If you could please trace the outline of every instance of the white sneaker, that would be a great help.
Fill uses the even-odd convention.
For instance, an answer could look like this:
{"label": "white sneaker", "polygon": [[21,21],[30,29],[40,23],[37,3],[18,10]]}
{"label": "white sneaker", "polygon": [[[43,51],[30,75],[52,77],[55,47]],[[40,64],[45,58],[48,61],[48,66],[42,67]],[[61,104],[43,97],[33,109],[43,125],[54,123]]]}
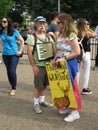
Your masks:
{"label": "white sneaker", "polygon": [[67,109],[59,110],[60,115],[61,114],[67,114],[72,112],[73,111],[69,108],[65,108]]}
{"label": "white sneaker", "polygon": [[75,120],[80,118],[79,112],[76,110],[75,110],[71,112],[68,116],[64,118],[64,121],[69,122],[73,122]]}
{"label": "white sneaker", "polygon": [[39,104],[35,104],[37,105],[34,105],[34,108],[33,106],[35,113],[40,114],[42,113],[42,109],[41,111]]}

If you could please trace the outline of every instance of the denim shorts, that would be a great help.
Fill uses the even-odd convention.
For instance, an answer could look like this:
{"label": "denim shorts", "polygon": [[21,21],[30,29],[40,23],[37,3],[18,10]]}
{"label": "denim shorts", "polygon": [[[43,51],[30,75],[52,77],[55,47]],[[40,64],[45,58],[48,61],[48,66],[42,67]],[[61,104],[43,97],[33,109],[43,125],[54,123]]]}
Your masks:
{"label": "denim shorts", "polygon": [[49,84],[48,78],[47,75],[46,68],[44,67],[38,67],[39,69],[40,70],[38,75],[36,77],[34,74],[34,82],[35,88],[40,89],[41,90],[46,88]]}

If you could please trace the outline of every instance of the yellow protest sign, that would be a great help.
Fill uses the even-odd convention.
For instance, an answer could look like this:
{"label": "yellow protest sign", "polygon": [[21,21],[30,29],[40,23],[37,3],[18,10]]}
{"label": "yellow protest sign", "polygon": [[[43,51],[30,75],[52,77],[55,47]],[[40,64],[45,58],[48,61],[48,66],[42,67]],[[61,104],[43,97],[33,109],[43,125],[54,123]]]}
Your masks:
{"label": "yellow protest sign", "polygon": [[52,100],[54,104],[57,108],[62,109],[67,107],[72,108],[77,108],[77,106],[74,95],[72,86],[71,84],[69,75],[67,67],[66,61],[60,61],[57,68],[55,69],[52,63],[48,63],[46,66],[46,68],[48,76],[50,88],[52,97]]}

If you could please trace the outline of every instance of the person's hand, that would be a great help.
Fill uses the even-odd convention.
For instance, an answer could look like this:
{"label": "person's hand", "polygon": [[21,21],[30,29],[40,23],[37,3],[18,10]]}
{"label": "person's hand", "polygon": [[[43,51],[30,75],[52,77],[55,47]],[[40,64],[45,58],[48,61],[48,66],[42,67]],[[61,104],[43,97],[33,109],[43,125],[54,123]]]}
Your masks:
{"label": "person's hand", "polygon": [[50,36],[54,36],[54,33],[53,32],[49,32],[48,35]]}
{"label": "person's hand", "polygon": [[34,75],[37,76],[38,75],[40,70],[39,69],[35,64],[33,67],[33,69]]}
{"label": "person's hand", "polygon": [[65,57],[60,57],[62,58],[57,59],[58,62],[66,60],[65,59]]}
{"label": "person's hand", "polygon": [[48,35],[52,37],[54,41],[56,41],[56,37],[54,33],[53,32],[49,32]]}
{"label": "person's hand", "polygon": [[16,55],[20,57],[22,55],[22,51],[18,51]]}

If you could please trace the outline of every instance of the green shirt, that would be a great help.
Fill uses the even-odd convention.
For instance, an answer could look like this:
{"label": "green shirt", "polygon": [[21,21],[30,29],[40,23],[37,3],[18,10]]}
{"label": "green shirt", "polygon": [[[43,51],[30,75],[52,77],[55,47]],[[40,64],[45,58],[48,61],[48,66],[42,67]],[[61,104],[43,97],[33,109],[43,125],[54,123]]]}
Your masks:
{"label": "green shirt", "polygon": [[[34,61],[37,66],[46,66],[46,63],[50,61],[50,59],[44,60],[38,60],[38,58],[37,49],[35,44],[39,44],[44,43],[42,41],[48,42],[49,40],[51,44],[53,43],[53,40],[50,36],[48,40],[48,37],[46,37],[46,39],[41,38],[40,36],[36,34],[37,38],[36,42],[35,39],[33,35],[31,35],[27,38],[26,43],[30,45],[34,46],[34,52],[32,58],[34,57]],[[39,41],[39,39],[40,39],[40,40]],[[46,42],[46,44],[47,44],[47,43]]]}

